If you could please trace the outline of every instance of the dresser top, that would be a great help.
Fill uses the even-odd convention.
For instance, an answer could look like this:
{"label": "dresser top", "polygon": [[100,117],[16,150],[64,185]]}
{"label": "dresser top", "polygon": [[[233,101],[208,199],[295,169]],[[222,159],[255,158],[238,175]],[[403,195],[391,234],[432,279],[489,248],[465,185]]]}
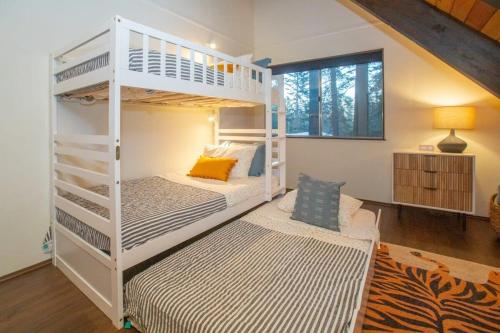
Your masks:
{"label": "dresser top", "polygon": [[394,151],[394,153],[409,153],[413,154],[432,155],[451,156],[470,156],[474,157],[475,155],[476,154],[466,153],[445,153],[438,151],[423,151],[415,149],[399,149]]}

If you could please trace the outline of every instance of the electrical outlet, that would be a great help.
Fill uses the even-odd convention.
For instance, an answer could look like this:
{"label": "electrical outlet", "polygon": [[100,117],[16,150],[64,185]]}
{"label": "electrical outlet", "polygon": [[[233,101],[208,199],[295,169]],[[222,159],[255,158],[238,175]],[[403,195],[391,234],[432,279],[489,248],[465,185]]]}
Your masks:
{"label": "electrical outlet", "polygon": [[422,151],[434,151],[434,146],[432,145],[419,145],[419,150]]}

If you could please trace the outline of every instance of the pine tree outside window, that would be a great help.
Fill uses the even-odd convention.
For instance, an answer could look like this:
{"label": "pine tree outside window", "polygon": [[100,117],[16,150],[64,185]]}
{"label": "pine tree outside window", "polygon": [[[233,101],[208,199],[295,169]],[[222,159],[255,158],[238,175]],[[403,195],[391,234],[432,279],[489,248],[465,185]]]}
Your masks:
{"label": "pine tree outside window", "polygon": [[315,137],[353,139],[372,139],[379,140],[384,139],[383,67],[383,57],[382,50],[378,50],[310,61],[273,66],[273,75],[283,75],[287,133],[287,137]]}

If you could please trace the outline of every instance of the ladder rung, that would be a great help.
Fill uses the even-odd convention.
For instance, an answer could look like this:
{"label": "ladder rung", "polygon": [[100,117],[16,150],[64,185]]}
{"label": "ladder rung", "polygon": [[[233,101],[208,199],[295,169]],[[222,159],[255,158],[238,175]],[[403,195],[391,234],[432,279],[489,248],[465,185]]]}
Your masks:
{"label": "ladder rung", "polygon": [[53,136],[55,142],[64,143],[90,144],[109,145],[109,136],[105,135],[71,135],[57,134]]}
{"label": "ladder rung", "polygon": [[106,185],[111,183],[111,178],[109,175],[82,168],[69,165],[61,163],[54,163],[54,170],[64,173],[66,173],[97,183],[102,184],[106,184]]}
{"label": "ladder rung", "polygon": [[54,152],[55,154],[72,156],[83,159],[87,159],[105,162],[110,162],[110,155],[108,152],[98,151],[88,149],[84,149],[69,147],[55,147]]}

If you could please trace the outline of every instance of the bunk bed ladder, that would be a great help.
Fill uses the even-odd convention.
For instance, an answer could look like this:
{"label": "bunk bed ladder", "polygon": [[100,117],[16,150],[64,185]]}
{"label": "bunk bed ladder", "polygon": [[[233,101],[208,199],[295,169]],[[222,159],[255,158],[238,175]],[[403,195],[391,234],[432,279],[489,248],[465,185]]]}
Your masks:
{"label": "bunk bed ladder", "polygon": [[266,94],[265,97],[265,200],[271,201],[273,197],[272,181],[273,171],[273,140],[272,109],[272,96],[271,92],[272,86],[272,77],[271,70],[267,69],[265,73],[265,79],[264,81]]}
{"label": "bunk bed ladder", "polygon": [[272,101],[272,116],[276,116],[277,120],[277,134],[273,138],[272,152],[273,158],[272,167],[277,170],[277,172],[279,179],[279,186],[272,195],[283,194],[286,192],[286,117],[284,97],[284,84],[283,75],[275,75],[271,77],[275,83],[272,89],[272,97],[275,97]]}
{"label": "bunk bed ladder", "polygon": [[[65,108],[58,109],[59,102],[55,88],[54,69],[62,54],[51,56],[51,162],[51,220],[53,231],[53,263],[90,299],[112,320],[115,327],[119,328],[123,327],[123,294],[122,271],[120,168],[120,69],[119,48],[128,45],[119,17],[114,17],[108,28],[111,37],[110,60],[111,71],[107,72],[109,88],[108,134],[87,134],[75,133],[69,130],[58,133],[58,119]],[[56,221],[58,209],[78,219],[81,224],[94,229],[110,239],[110,256],[105,254],[70,228]],[[109,218],[104,217],[85,207],[68,199],[67,194],[72,194],[109,210]],[[109,196],[102,195],[88,189],[88,184],[109,186]]]}
{"label": "bunk bed ladder", "polygon": [[[110,239],[111,277],[111,318],[114,326],[118,328],[123,327],[123,280],[121,226],[121,186],[120,161],[121,129],[120,125],[121,113],[121,80],[120,73],[121,61],[126,60],[119,57],[121,48],[128,48],[129,42],[129,32],[123,29],[121,17],[115,16],[111,24],[111,39],[110,58],[111,76],[109,80],[108,140],[109,140],[108,152],[110,158],[108,166],[108,170],[111,180],[109,187],[109,198],[111,202],[109,210],[111,225],[113,229]],[[147,35],[143,35],[143,53],[149,51]],[[148,58],[147,53],[143,58],[143,71],[147,72],[148,68]]]}

